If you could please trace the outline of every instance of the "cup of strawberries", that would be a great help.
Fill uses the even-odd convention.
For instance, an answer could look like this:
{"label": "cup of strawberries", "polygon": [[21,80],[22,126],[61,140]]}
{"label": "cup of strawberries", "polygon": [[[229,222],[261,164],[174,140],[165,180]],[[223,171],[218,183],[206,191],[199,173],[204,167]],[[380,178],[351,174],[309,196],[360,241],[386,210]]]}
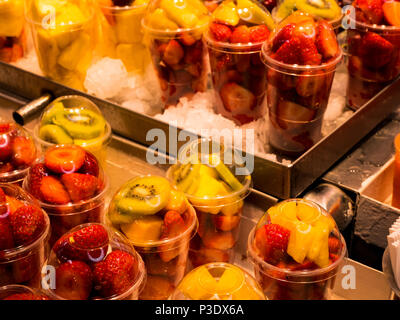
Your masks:
{"label": "cup of strawberries", "polygon": [[22,285],[18,285],[12,284],[14,285],[9,285],[0,287],[0,300],[12,300],[16,301],[21,300],[25,301],[28,300],[40,301],[47,300],[51,300],[50,297],[41,290],[36,288],[32,288],[27,286]]}

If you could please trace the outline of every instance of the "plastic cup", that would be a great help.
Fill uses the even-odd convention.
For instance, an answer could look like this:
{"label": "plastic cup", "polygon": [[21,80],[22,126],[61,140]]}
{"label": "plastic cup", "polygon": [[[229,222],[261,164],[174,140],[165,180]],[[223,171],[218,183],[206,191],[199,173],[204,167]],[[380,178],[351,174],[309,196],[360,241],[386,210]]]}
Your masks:
{"label": "plastic cup", "polygon": [[24,0],[11,0],[9,1],[2,1],[0,4],[0,61],[8,63],[14,62],[23,57],[27,50],[26,29],[24,15]]}
{"label": "plastic cup", "polygon": [[[356,110],[362,106],[379,92],[400,74],[400,27],[381,25],[372,25],[352,20],[349,22],[354,23],[355,28],[347,30],[347,36],[348,54],[347,65],[349,76],[349,82],[346,95],[347,99],[347,104],[351,109]],[[369,52],[364,52],[362,49],[363,38],[371,33],[379,36],[383,38],[393,45],[392,53],[387,61],[384,61],[380,58],[376,59],[372,47]]]}
{"label": "plastic cup", "polygon": [[262,50],[262,59],[266,66],[268,75],[267,88],[267,94],[269,121],[269,143],[277,152],[291,156],[296,156],[306,151],[321,139],[321,131],[323,116],[326,110],[333,80],[336,69],[342,58],[342,52],[335,58],[331,61],[317,66],[305,66],[285,64],[270,57],[268,46],[264,44]]}
{"label": "plastic cup", "polygon": [[[130,244],[128,240],[120,233],[115,230],[98,223],[88,223],[77,226],[62,236],[63,239],[71,236],[76,232],[84,228],[94,226],[103,226],[108,234],[108,242],[98,247],[89,249],[75,246],[73,242],[69,242],[70,248],[65,247],[62,249],[57,249],[60,247],[53,246],[47,261],[46,266],[55,268],[56,274],[58,266],[71,261],[79,261],[84,263],[91,268],[93,272],[96,268],[97,264],[106,261],[108,255],[116,250],[123,251],[130,254],[134,259],[134,272],[128,289],[118,294],[117,293],[109,295],[100,291],[101,284],[92,279],[92,290],[88,300],[137,300],[140,292],[143,288],[145,282],[146,276],[144,263],[140,256]],[[57,289],[57,281],[52,288],[51,282],[46,284],[45,292],[54,300],[68,300],[69,297],[63,296],[61,292],[68,289]],[[79,250],[79,258],[69,256],[70,252],[74,250]],[[57,245],[60,243],[57,240]],[[74,290],[72,286],[70,289]]]}
{"label": "plastic cup", "polygon": [[[43,211],[46,225],[40,235],[32,242],[26,245],[22,245],[10,249],[0,250],[0,286],[3,286],[11,284],[22,284],[34,287],[39,287],[40,276],[42,267],[45,261],[48,250],[47,242],[50,235],[50,224],[48,216]],[[0,187],[8,197],[14,198],[20,202],[19,204],[39,206],[36,200],[19,187],[15,185],[7,184],[0,184]],[[2,215],[0,219],[6,218],[9,214],[10,208],[15,206],[15,204],[10,204],[10,200],[7,200],[9,211],[7,211],[6,216]]]}
{"label": "plastic cup", "polygon": [[[262,43],[254,44],[232,44],[225,42],[217,42],[210,37],[209,32],[204,33],[205,42],[207,46],[210,62],[211,74],[216,97],[216,111],[220,114],[234,121],[239,125],[247,123],[262,117],[266,114],[267,110],[266,104],[264,99],[266,87],[267,73],[260,58],[260,55]],[[233,95],[236,90],[249,92],[246,96],[240,95]],[[242,106],[242,108],[232,108],[232,106]],[[229,97],[230,92],[233,97]]]}
{"label": "plastic cup", "polygon": [[133,72],[139,74],[143,74],[150,62],[149,52],[144,43],[143,34],[141,28],[141,21],[145,15],[147,4],[134,5],[121,7],[113,6],[111,2],[107,6],[99,2],[100,10],[99,18],[101,29],[101,34],[99,44],[100,50],[100,54],[113,58],[117,58],[122,60],[128,72]]}
{"label": "plastic cup", "polygon": [[87,70],[91,64],[96,41],[95,13],[93,0],[81,0],[83,1],[70,0],[42,7],[38,0],[29,0],[26,4],[26,18],[31,28],[35,47],[39,62],[40,67],[44,75],[62,84],[78,90],[85,91],[83,85],[86,75]]}
{"label": "plastic cup", "polygon": [[[340,240],[341,245],[340,250],[336,255],[336,260],[324,268],[303,269],[300,264],[288,258],[281,258],[280,262],[274,265],[265,261],[255,243],[255,233],[258,228],[262,227],[266,224],[270,223],[270,219],[266,213],[261,219],[257,226],[250,232],[248,240],[248,256],[254,267],[255,277],[260,284],[266,296],[272,300],[324,300],[329,298],[335,282],[335,278],[346,255],[346,244],[342,236],[336,227],[331,231],[330,236]],[[328,215],[324,210],[313,202],[301,199],[289,199],[279,204],[284,205],[290,202],[305,204],[318,210],[321,215]],[[276,206],[275,206],[275,210],[283,210]]]}
{"label": "plastic cup", "polygon": [[400,134],[397,134],[394,140],[395,152],[394,170],[393,177],[393,183],[392,202],[392,206],[399,208],[400,208]]}
{"label": "plastic cup", "polygon": [[242,269],[236,266],[226,263],[211,263],[199,267],[193,270],[185,276],[178,286],[174,293],[170,297],[171,300],[265,300],[265,297],[260,286],[252,276]]}
{"label": "plastic cup", "polygon": [[[13,284],[15,285],[9,285],[1,287],[0,288],[0,300],[26,300],[26,296],[24,295],[28,295],[32,297],[33,298],[28,300],[50,300],[50,299],[43,291],[36,288],[33,288],[21,285],[17,285]],[[25,296],[18,296],[22,294]]]}

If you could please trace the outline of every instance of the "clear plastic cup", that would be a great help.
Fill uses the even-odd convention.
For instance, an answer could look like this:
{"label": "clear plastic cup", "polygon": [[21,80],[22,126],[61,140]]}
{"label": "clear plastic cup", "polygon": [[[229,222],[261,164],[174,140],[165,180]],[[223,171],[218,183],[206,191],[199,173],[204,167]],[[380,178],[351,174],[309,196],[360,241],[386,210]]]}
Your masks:
{"label": "clear plastic cup", "polygon": [[24,0],[9,0],[0,2],[0,61],[8,63],[14,62],[23,57],[27,50],[26,29],[24,15]]}
{"label": "clear plastic cup", "polygon": [[[76,95],[71,95],[67,96],[62,96],[54,100],[43,112],[40,118],[39,123],[34,129],[34,137],[43,152],[49,148],[57,144],[75,144],[81,146],[87,151],[91,152],[100,162],[105,169],[106,165],[107,149],[111,139],[111,127],[104,117],[102,113],[94,103],[85,97]],[[89,123],[90,128],[84,128]],[[61,122],[59,117],[62,117]]]}
{"label": "clear plastic cup", "polygon": [[[248,239],[248,256],[254,267],[255,277],[263,289],[266,296],[272,300],[320,300],[329,298],[335,282],[335,278],[346,255],[346,244],[333,219],[326,211],[311,201],[300,199],[288,199],[270,208],[251,232]],[[278,237],[275,233],[279,231],[267,231],[267,224],[272,230],[272,225],[283,227],[289,234],[287,248],[275,247],[267,242],[262,234],[263,230],[267,233],[266,237]]]}
{"label": "clear plastic cup", "polygon": [[22,186],[22,182],[29,170],[30,166],[34,163],[38,156],[38,151],[31,135],[22,127],[15,123],[7,122],[0,122],[0,183],[13,183]]}
{"label": "clear plastic cup", "polygon": [[394,140],[395,154],[394,168],[393,177],[393,182],[392,201],[392,206],[399,208],[400,208],[400,134],[397,134]]}
{"label": "clear plastic cup", "polygon": [[113,58],[117,58],[122,60],[128,72],[132,72],[143,75],[150,61],[149,53],[144,43],[141,25],[141,21],[144,16],[146,11],[147,3],[139,0],[140,4],[135,4],[135,0],[131,5],[125,6],[114,6],[111,0],[107,1],[99,1],[100,13],[99,17],[101,28],[101,34],[99,44],[101,54]]}
{"label": "clear plastic cup", "polygon": [[21,285],[17,285],[13,284],[15,285],[9,285],[1,287],[0,288],[0,300],[51,300],[42,290]]}
{"label": "clear plastic cup", "polygon": [[86,75],[87,70],[92,62],[93,53],[97,39],[95,20],[95,9],[93,0],[83,0],[51,1],[44,3],[39,0],[28,0],[26,4],[26,18],[31,28],[35,47],[39,62],[40,67],[44,75],[62,84],[78,90],[85,91],[83,85]]}
{"label": "clear plastic cup", "polygon": [[254,278],[248,273],[239,267],[226,263],[209,263],[201,266],[193,270],[185,276],[178,286],[174,293],[170,297],[171,300],[264,300],[266,299],[261,288]]}
{"label": "clear plastic cup", "polygon": [[[215,152],[210,155],[226,161],[229,153],[222,150],[220,145],[207,139],[200,139],[192,142],[186,149],[182,151],[179,157],[182,161],[170,167],[167,173],[168,179],[174,184],[177,189],[182,191],[196,210],[199,227],[196,235],[191,242],[189,255],[191,264],[189,268],[194,268],[207,263],[216,262],[232,262],[234,257],[234,248],[238,240],[241,218],[243,210],[244,200],[249,193],[251,185],[251,175],[236,175],[231,172],[240,166],[236,160],[221,165],[222,170],[238,183],[238,188],[234,191],[213,167],[206,165],[208,152],[201,153],[202,145],[211,144],[216,147]],[[196,179],[199,183],[195,192],[185,187],[185,180],[181,175],[186,172],[186,177],[193,175],[194,182],[190,184],[193,188],[196,184]],[[181,155],[186,153],[195,155],[192,162],[186,162]],[[205,157],[204,162],[201,161],[201,157]]]}
{"label": "clear plastic cup", "polygon": [[[12,284],[22,284],[34,287],[39,287],[41,269],[45,261],[48,250],[47,242],[50,235],[50,224],[49,219],[46,213],[42,210],[45,224],[40,232],[35,239],[31,239],[31,242],[27,242],[11,248],[0,250],[0,286]],[[18,208],[29,205],[39,207],[38,203],[34,198],[19,187],[15,185],[7,184],[0,184],[0,187],[6,196],[6,203],[2,203],[2,213],[0,217],[2,224],[5,223],[10,224],[10,215],[14,213]],[[4,204],[7,210],[3,212]],[[15,246],[15,238],[13,233],[14,243]],[[8,223],[3,221],[6,221],[2,219],[8,220]]]}
{"label": "clear plastic cup", "polygon": [[[350,18],[350,24],[353,23],[355,28],[347,30],[347,48],[348,52],[347,63],[347,67],[349,75],[349,79],[346,96],[347,98],[347,104],[351,109],[356,110],[373,97],[400,74],[400,27],[381,25],[373,25],[355,21]],[[378,41],[378,39],[386,45],[390,46],[390,53],[385,53],[381,52],[381,56],[376,56],[380,51],[374,52],[372,46],[368,49],[364,49],[363,43],[366,42],[371,35],[375,37],[372,41]]]}
{"label": "clear plastic cup", "polygon": [[[129,181],[118,190],[111,202],[107,218],[109,223],[115,228],[125,234],[142,258],[146,267],[147,277],[146,284],[138,299],[145,300],[158,300],[167,299],[184,276],[186,268],[190,241],[197,230],[197,221],[195,211],[182,194],[175,198],[178,205],[171,204],[171,200],[177,195],[177,191],[173,190],[165,178],[154,176],[142,176]],[[156,179],[155,184],[158,189],[143,198],[143,202],[155,207],[152,213],[140,214],[135,213],[139,206],[128,205],[126,200],[133,199],[127,192],[138,188],[138,192],[144,191],[141,186],[145,185],[144,189],[154,190],[149,179]],[[152,202],[153,195],[161,200],[156,204]],[[169,198],[168,203],[164,201]]]}
{"label": "clear plastic cup", "polygon": [[[102,224],[96,223],[87,223],[75,227],[65,234],[56,242],[51,251],[46,264],[47,268],[51,267],[55,268],[56,280],[53,287],[50,279],[47,283],[47,279],[43,278],[42,282],[46,282],[45,291],[52,299],[57,300],[137,300],[145,282],[146,276],[144,263],[140,256],[122,234]],[[64,281],[71,275],[67,273],[64,278],[64,274],[61,270],[64,266],[77,261],[88,270],[89,270],[87,284],[90,288],[86,292],[87,299],[76,299],[86,294],[81,292],[82,285],[78,283],[75,286],[67,281],[64,288]],[[95,246],[87,247],[74,240],[74,237],[78,237],[77,232],[90,234],[89,228],[101,228],[106,232],[108,237],[105,242]],[[103,279],[113,277],[118,279],[115,284],[110,284]],[[117,268],[124,268],[128,263],[133,265],[127,270]],[[131,261],[127,261],[126,253],[130,255]],[[57,284],[57,277],[64,279]],[[123,257],[116,256],[123,251]],[[122,267],[118,265],[119,261],[123,261]],[[108,273],[111,267],[112,277]],[[88,241],[93,241],[92,236]],[[100,277],[104,271],[104,277]]]}
{"label": "clear plastic cup", "polygon": [[[99,184],[93,196],[87,199],[74,202],[70,199],[66,204],[58,204],[46,201],[41,193],[42,191],[37,189],[37,177],[32,178],[32,173],[36,166],[39,166],[45,163],[44,157],[35,164],[29,172],[23,183],[23,188],[37,198],[41,207],[49,214],[52,231],[50,241],[51,247],[57,239],[74,227],[78,225],[90,222],[103,222],[104,215],[106,208],[106,199],[109,188],[109,182],[108,178],[103,170],[101,165],[97,161],[98,169],[98,174],[97,178]],[[57,145],[48,149],[44,155],[45,158],[46,154],[55,149],[62,149],[70,146],[68,145]],[[47,168],[47,175],[55,178],[59,181],[59,174],[53,172]],[[79,169],[77,173],[86,174]],[[67,174],[74,173],[69,171]],[[90,156],[95,159],[93,155]],[[73,147],[80,148],[78,146]],[[83,151],[89,154],[89,152]]]}
{"label": "clear plastic cup", "polygon": [[[202,39],[202,35],[209,23],[209,13],[206,7],[198,0],[181,0],[177,1],[165,0],[152,0],[148,6],[146,15],[142,22],[146,42],[150,50],[151,59],[157,75],[162,93],[162,100],[165,108],[176,105],[181,97],[190,97],[197,92],[204,92],[207,88],[207,60],[206,51]],[[191,19],[186,21],[187,16]],[[191,3],[195,3],[194,7]]]}

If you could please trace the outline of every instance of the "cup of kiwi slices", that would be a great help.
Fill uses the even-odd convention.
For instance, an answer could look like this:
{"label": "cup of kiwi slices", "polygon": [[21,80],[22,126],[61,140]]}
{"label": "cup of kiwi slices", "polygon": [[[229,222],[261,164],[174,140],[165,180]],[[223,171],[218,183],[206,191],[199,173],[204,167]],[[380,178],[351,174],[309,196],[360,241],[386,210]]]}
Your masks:
{"label": "cup of kiwi slices", "polygon": [[183,193],[175,189],[165,177],[148,175],[137,177],[123,184],[113,197],[111,201],[106,220],[111,225],[126,236],[141,256],[145,264],[147,272],[147,282],[139,297],[142,300],[160,300],[167,299],[184,276],[186,268],[190,241],[196,232],[197,228],[196,212]]}
{"label": "cup of kiwi slices", "polygon": [[107,145],[111,142],[111,127],[95,104],[85,97],[76,95],[69,95],[60,97],[54,100],[43,112],[40,118],[39,124],[34,128],[34,137],[44,151],[50,147],[59,144],[74,144],[82,147],[93,154],[99,160],[103,167],[105,167]]}
{"label": "cup of kiwi slices", "polygon": [[246,168],[242,167],[243,170],[235,170],[240,168],[239,161],[232,149],[227,149],[222,145],[207,139],[201,139],[191,142],[179,155],[179,161],[168,169],[167,176],[177,189],[184,192],[190,202],[195,208],[199,224],[198,232],[191,242],[189,257],[192,268],[208,263],[215,262],[232,262],[234,257],[234,248],[239,236],[239,230],[244,201],[249,192],[251,185],[251,177]]}

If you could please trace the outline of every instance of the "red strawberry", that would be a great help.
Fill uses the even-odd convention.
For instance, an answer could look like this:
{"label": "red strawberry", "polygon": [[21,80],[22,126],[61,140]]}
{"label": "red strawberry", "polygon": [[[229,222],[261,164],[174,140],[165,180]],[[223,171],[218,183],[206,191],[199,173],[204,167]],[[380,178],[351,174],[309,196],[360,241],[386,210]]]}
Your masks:
{"label": "red strawberry", "polygon": [[354,4],[353,4],[356,8],[356,17],[358,21],[365,22],[372,24],[380,24],[383,18],[382,0],[355,0]]}
{"label": "red strawberry", "polygon": [[87,200],[94,196],[98,188],[99,182],[96,177],[89,174],[73,173],[67,174],[62,175],[61,180],[69,194],[73,202],[78,202],[82,200]]}
{"label": "red strawberry", "polygon": [[[0,134],[6,133],[10,131],[11,127],[11,124],[9,123],[0,123]],[[0,45],[1,43],[1,38],[3,37],[0,37]]]}
{"label": "red strawberry", "polygon": [[254,108],[255,101],[255,97],[252,92],[234,82],[227,82],[220,90],[220,95],[225,108],[226,109],[231,112],[240,113],[246,113]]}
{"label": "red strawberry", "polygon": [[238,215],[227,216],[221,215],[213,215],[213,219],[215,226],[218,230],[225,231],[230,231],[237,227],[239,224],[240,220],[240,216]]}
{"label": "red strawberry", "polygon": [[265,25],[257,25],[259,26],[254,26],[249,28],[250,38],[250,42],[256,43],[258,42],[262,42],[268,39],[270,32],[267,26]]}
{"label": "red strawberry", "polygon": [[[176,237],[181,234],[186,230],[186,226],[185,222],[179,212],[170,210],[164,216],[164,220],[162,232],[161,239],[165,239],[169,238],[170,239]],[[176,248],[176,243],[171,245],[164,245],[160,247],[160,257],[162,261],[166,262],[170,261],[179,255],[179,248]]]}
{"label": "red strawberry", "polygon": [[290,40],[292,37],[293,31],[295,28],[295,24],[288,24],[283,27],[283,28],[279,30],[273,40],[272,45],[272,51],[275,52],[286,42]]}
{"label": "red strawberry", "polygon": [[327,60],[338,55],[339,51],[339,47],[336,36],[331,26],[328,22],[324,20],[320,20],[317,25],[316,45],[318,50],[322,55],[325,60]]}
{"label": "red strawberry", "polygon": [[303,65],[318,65],[320,64],[322,60],[322,56],[320,55],[314,42],[312,39],[305,37],[300,37],[301,45],[302,50],[301,51],[300,56],[301,54],[301,60]]}
{"label": "red strawberry", "polygon": [[300,21],[296,23],[295,28],[293,32],[293,36],[302,36],[310,39],[315,42],[316,30],[316,24],[313,18],[305,18],[304,20],[300,20]]}
{"label": "red strawberry", "polygon": [[33,163],[36,157],[36,148],[34,142],[30,139],[26,137],[22,136],[18,136],[13,139],[12,149],[13,155],[13,162],[15,166],[28,166]]}
{"label": "red strawberry", "polygon": [[43,211],[38,207],[30,205],[26,205],[19,208],[14,212],[10,216],[10,224],[12,229],[14,240],[17,245],[24,245],[33,242],[43,231],[45,227],[45,219]]}
{"label": "red strawberry", "polygon": [[40,188],[40,193],[43,200],[45,202],[53,204],[58,204],[60,205],[69,203],[71,199],[68,193],[65,189],[63,184],[55,177],[51,176],[46,176],[42,178],[42,182]]}
{"label": "red strawberry", "polygon": [[259,250],[259,254],[263,257],[265,261],[275,264],[279,262],[283,256],[287,248],[288,243],[290,234],[290,230],[287,229],[277,224],[268,224],[263,226],[256,231],[255,238],[255,247]]}
{"label": "red strawberry", "polygon": [[184,51],[178,41],[174,40],[170,40],[167,45],[163,54],[163,58],[162,59],[166,64],[170,65],[170,66],[179,64],[179,63],[184,56]]}
{"label": "red strawberry", "polygon": [[127,252],[119,250],[115,250],[110,253],[103,262],[100,262],[95,265],[94,270],[95,278],[94,276],[95,284],[94,282],[95,287],[103,297],[109,297],[115,295],[121,294],[128,290],[133,285],[137,272],[137,262],[134,256],[133,256]]}
{"label": "red strawberry", "polygon": [[195,37],[189,33],[186,32],[182,34],[180,39],[179,39],[182,44],[186,46],[192,46],[196,41]]}
{"label": "red strawberry", "polygon": [[302,48],[303,50],[301,41],[299,37],[294,37],[289,40],[283,43],[272,57],[277,60],[288,64],[302,64],[302,58],[301,54]]}
{"label": "red strawberry", "polygon": [[45,295],[29,293],[17,293],[8,296],[2,300],[50,300],[50,298]]}
{"label": "red strawberry", "polygon": [[25,283],[31,280],[38,278],[42,266],[41,264],[43,259],[41,256],[42,253],[39,251],[33,251],[33,253],[25,256],[19,259],[12,264],[12,268],[14,283]]}
{"label": "red strawberry", "polygon": [[233,43],[246,43],[250,42],[250,34],[249,29],[248,27],[244,25],[240,25],[234,29],[230,37],[230,42]]}
{"label": "red strawberry", "polygon": [[99,165],[97,160],[94,155],[88,152],[86,152],[85,158],[84,162],[82,166],[79,170],[79,173],[89,174],[94,176],[97,177],[99,176]]}
{"label": "red strawberry", "polygon": [[371,32],[367,32],[362,39],[361,46],[359,50],[360,57],[365,65],[370,68],[375,70],[380,68],[388,64],[391,60],[394,52],[394,45],[379,35],[375,33]]}
{"label": "red strawberry", "polygon": [[232,33],[231,29],[227,26],[226,25],[213,22],[214,23],[211,23],[209,28],[212,36],[214,40],[222,42],[228,42],[232,34]]}
{"label": "red strawberry", "polygon": [[78,146],[74,145],[69,146],[55,147],[48,149],[45,155],[45,164],[48,169],[56,173],[70,173],[78,171],[82,166],[85,160],[86,154],[85,150]]}
{"label": "red strawberry", "polygon": [[14,170],[14,169],[13,165],[9,162],[1,165],[0,166],[0,173],[6,173]]}
{"label": "red strawberry", "polygon": [[56,288],[55,290],[56,294],[65,299],[72,300],[86,300],[90,295],[92,288],[92,272],[89,266],[85,263],[81,261],[69,261],[60,265],[56,270]]}
{"label": "red strawberry", "polygon": [[342,245],[340,240],[334,237],[329,237],[328,241],[329,253],[336,254],[340,251]]}
{"label": "red strawberry", "polygon": [[4,218],[0,218],[0,250],[9,249],[14,247],[14,243],[12,231],[9,221],[9,217],[2,217]]}
{"label": "red strawberry", "polygon": [[7,134],[1,134],[0,137],[0,161],[4,162],[9,160],[11,158],[12,154],[12,145],[10,136]]}
{"label": "red strawberry", "polygon": [[40,200],[42,200],[42,195],[40,191],[43,177],[44,177],[48,176],[49,172],[48,171],[44,164],[40,163],[33,166],[30,170],[28,184],[29,190],[32,195],[36,198]]}
{"label": "red strawberry", "polygon": [[5,203],[6,201],[6,196],[3,189],[1,187],[0,190],[0,203]]}
{"label": "red strawberry", "polygon": [[70,243],[77,247],[85,249],[94,249],[103,246],[108,243],[108,234],[106,229],[101,225],[94,224],[96,225],[91,225],[83,228],[74,232],[69,238]]}

